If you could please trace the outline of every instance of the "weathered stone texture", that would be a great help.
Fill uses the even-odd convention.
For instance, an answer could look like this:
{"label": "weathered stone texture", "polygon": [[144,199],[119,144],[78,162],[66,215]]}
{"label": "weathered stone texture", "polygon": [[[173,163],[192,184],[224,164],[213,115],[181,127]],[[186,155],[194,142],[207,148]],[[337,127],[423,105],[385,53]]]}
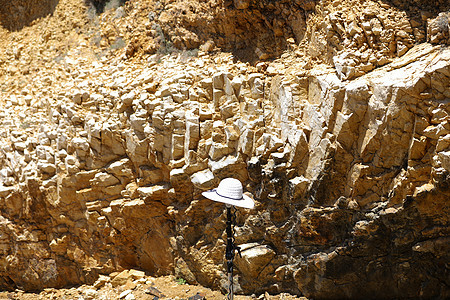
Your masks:
{"label": "weathered stone texture", "polygon": [[[210,56],[205,52],[185,60],[183,54],[149,56],[145,63],[136,63],[123,56],[86,63],[75,53],[69,53],[53,72],[61,81],[40,74],[25,90],[8,89],[0,98],[0,287],[32,290],[83,283],[106,284],[103,275],[135,267],[155,275],[176,274],[190,282],[224,289],[227,278],[223,266],[225,217],[223,205],[202,198],[201,192],[214,187],[226,176],[241,179],[245,190],[255,197],[255,210],[238,210],[235,241],[242,246],[242,257],[236,257],[236,283],[242,293],[276,293],[285,291],[320,299],[343,298],[450,298],[448,287],[450,170],[450,55],[447,32],[439,26],[449,14],[425,15],[417,25],[406,11],[378,2],[380,12],[356,6],[338,13],[339,1],[308,1],[224,1],[233,9],[215,5],[214,17],[246,16],[220,25],[216,19],[210,27],[226,33],[226,41],[217,36],[214,45],[226,48],[232,36],[244,49],[256,34],[240,32],[245,21],[257,16],[252,28],[264,29],[252,49],[260,60],[268,57],[270,45],[278,45],[270,54],[292,47],[292,51],[273,62],[250,66],[225,53]],[[159,21],[174,42],[187,48],[197,47],[204,36],[197,29],[207,20],[200,20],[176,33],[167,11],[181,11],[187,7],[173,5],[160,12]],[[122,285],[131,275],[125,271],[110,278],[112,286]],[[194,17],[188,9],[179,20],[181,25]],[[296,51],[302,42],[306,59],[299,61]],[[261,14],[261,7],[277,13],[269,17]],[[210,3],[196,4],[202,12]],[[277,44],[278,37],[294,38]]]}

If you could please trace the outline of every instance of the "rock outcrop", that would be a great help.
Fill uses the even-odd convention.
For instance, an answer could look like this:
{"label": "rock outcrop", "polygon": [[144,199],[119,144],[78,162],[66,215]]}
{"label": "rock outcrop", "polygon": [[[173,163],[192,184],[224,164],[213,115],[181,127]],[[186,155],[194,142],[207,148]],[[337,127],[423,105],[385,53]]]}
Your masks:
{"label": "rock outcrop", "polygon": [[9,30],[13,31],[17,31],[21,29],[26,26],[30,25],[34,20],[41,18],[53,13],[58,3],[58,0],[47,0],[37,1],[19,0],[13,1],[0,1],[0,25]]}
{"label": "rock outcrop", "polygon": [[[42,70],[19,72],[17,67],[36,60],[31,53],[36,45],[19,45],[10,39],[13,50],[5,54],[0,117],[0,287],[32,290],[95,282],[99,275],[136,267],[155,275],[175,274],[189,282],[221,289],[227,284],[223,266],[225,217],[222,205],[202,198],[201,192],[216,186],[223,177],[239,178],[256,200],[255,210],[238,210],[235,241],[242,246],[242,257],[236,257],[236,282],[238,293],[288,292],[314,298],[448,298],[450,164],[450,56],[447,13],[425,12],[419,22],[407,14],[415,11],[369,2],[364,10],[329,1],[260,1],[190,2],[184,5],[159,3],[158,14],[149,15],[146,4],[131,0],[126,9],[122,7],[105,11],[100,27],[108,29],[108,17],[118,19],[117,31],[126,28],[131,16],[145,10],[150,31],[133,31],[124,36],[128,46],[103,54],[88,49],[112,44],[111,40],[88,46],[85,42],[41,66]],[[277,60],[252,64],[236,60],[240,52],[215,52],[219,46],[227,51],[234,37],[248,57],[262,60],[285,53]],[[167,37],[178,48],[201,48],[195,55],[186,51],[164,56],[156,51],[163,41],[155,37]],[[222,26],[220,20],[208,23],[219,12],[231,21]],[[270,53],[261,45],[273,45],[279,39],[284,43]],[[240,29],[254,17],[250,35]],[[216,7],[209,16],[202,15],[208,7]],[[275,18],[264,23],[265,13]],[[83,29],[82,22],[75,18],[73,22]],[[46,41],[55,43],[51,33]]]}

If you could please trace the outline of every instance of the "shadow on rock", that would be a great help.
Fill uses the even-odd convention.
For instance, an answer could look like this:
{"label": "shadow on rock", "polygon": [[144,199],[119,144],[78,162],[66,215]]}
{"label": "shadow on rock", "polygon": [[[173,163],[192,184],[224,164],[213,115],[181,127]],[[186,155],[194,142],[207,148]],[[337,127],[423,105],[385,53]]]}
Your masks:
{"label": "shadow on rock", "polygon": [[44,17],[53,13],[55,9],[59,2],[59,0],[44,0],[40,1],[20,0],[10,1],[0,0],[0,25],[10,31],[19,31],[24,27],[28,26],[35,20]]}

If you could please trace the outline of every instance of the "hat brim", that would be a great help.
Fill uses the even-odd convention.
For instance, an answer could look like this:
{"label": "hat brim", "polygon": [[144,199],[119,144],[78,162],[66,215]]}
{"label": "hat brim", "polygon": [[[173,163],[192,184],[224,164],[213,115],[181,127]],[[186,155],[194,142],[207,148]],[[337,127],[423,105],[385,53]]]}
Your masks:
{"label": "hat brim", "polygon": [[254,208],[254,203],[253,199],[244,194],[243,195],[243,199],[239,200],[236,200],[224,197],[217,194],[216,190],[210,190],[202,193],[203,196],[209,199],[214,201],[232,205],[240,207],[247,208],[251,209]]}

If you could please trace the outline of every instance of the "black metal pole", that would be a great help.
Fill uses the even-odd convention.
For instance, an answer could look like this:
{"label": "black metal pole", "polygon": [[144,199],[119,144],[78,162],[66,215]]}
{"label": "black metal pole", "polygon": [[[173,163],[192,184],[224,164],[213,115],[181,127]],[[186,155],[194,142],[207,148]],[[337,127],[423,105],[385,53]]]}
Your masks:
{"label": "black metal pole", "polygon": [[227,299],[229,300],[233,300],[234,295],[233,286],[233,268],[234,248],[233,235],[232,224],[232,220],[231,205],[227,205],[227,220],[226,225],[227,225],[226,229],[227,237],[226,254],[225,255],[227,262],[228,285],[228,294]]}

